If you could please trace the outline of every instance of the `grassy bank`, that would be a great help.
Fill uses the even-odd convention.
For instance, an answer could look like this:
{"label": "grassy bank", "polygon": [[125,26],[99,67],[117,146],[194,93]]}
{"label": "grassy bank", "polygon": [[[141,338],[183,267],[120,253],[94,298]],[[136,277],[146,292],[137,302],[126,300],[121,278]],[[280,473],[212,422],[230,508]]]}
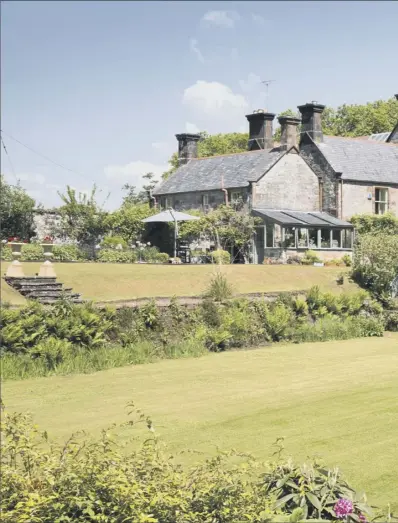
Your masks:
{"label": "grassy bank", "polygon": [[[73,290],[82,294],[83,298],[96,301],[113,301],[156,296],[193,296],[202,294],[215,270],[213,265],[186,265],[181,266],[163,265],[77,263],[56,263],[55,268],[58,279]],[[222,268],[228,279],[234,286],[235,293],[270,292],[304,290],[316,285],[322,289],[336,292],[349,291],[358,287],[354,284],[348,282],[346,277],[344,285],[337,286],[336,281],[337,275],[348,270],[337,267],[325,267],[278,265],[272,266],[250,265],[229,265]],[[15,294],[9,292],[7,284],[2,280],[2,301],[16,302]],[[23,263],[25,275],[32,276],[39,271],[40,263]],[[4,262],[0,265],[2,276],[7,269],[8,264]]]}
{"label": "grassy bank", "polygon": [[[131,399],[154,419],[155,428],[170,445],[172,450],[196,449],[207,454],[213,453],[216,446],[252,451],[259,458],[269,458],[272,444],[279,435],[285,437],[286,449],[298,459],[304,459],[309,455],[320,454],[330,466],[338,464],[350,481],[380,503],[392,502],[394,509],[398,509],[397,497],[398,481],[396,474],[398,459],[396,400],[398,393],[398,334],[388,334],[384,337],[298,345],[282,345],[249,351],[211,354],[203,358],[170,360],[148,365],[114,369],[89,375],[44,378],[3,383],[3,400],[9,410],[30,411],[40,426],[48,429],[52,435],[62,438],[79,429],[98,434],[101,428],[126,419],[125,405]],[[188,461],[196,460],[193,454],[185,454],[180,458]]]}

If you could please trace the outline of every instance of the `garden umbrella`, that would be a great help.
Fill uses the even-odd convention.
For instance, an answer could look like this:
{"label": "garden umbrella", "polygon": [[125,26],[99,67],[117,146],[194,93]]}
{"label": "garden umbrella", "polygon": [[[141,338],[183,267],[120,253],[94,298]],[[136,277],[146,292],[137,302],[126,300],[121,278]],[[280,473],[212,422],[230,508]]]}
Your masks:
{"label": "garden umbrella", "polygon": [[142,220],[145,223],[153,223],[160,222],[165,223],[170,222],[174,222],[174,258],[176,258],[177,245],[178,229],[177,223],[180,221],[198,220],[199,218],[191,215],[176,211],[172,209],[168,209],[159,213],[155,215]]}

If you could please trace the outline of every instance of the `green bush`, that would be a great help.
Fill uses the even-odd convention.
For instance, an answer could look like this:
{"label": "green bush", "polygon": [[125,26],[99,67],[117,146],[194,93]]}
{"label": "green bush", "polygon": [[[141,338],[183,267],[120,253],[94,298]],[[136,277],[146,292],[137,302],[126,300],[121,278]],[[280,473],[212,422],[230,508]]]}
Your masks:
{"label": "green bush", "polygon": [[155,262],[158,263],[168,263],[169,259],[169,254],[160,252],[156,254],[155,258]]}
{"label": "green bush", "polygon": [[10,246],[1,244],[0,250],[1,260],[4,261],[13,261],[11,248]]}
{"label": "green bush", "polygon": [[131,250],[126,251],[122,251],[110,249],[101,249],[98,255],[97,260],[98,262],[107,263],[135,263],[137,260],[137,255],[135,251]]}
{"label": "green bush", "polygon": [[204,297],[209,298],[215,301],[219,301],[220,302],[230,298],[233,296],[233,287],[228,281],[227,277],[218,271],[211,279],[207,289],[204,294]]}
{"label": "green bush", "polygon": [[384,313],[384,318],[386,326],[386,331],[398,332],[398,310],[386,310]]}
{"label": "green bush", "polygon": [[380,234],[398,235],[398,217],[388,211],[387,213],[380,215],[365,214],[352,216],[351,221],[355,228],[358,235],[362,235],[370,233],[374,235]]}
{"label": "green bush", "polygon": [[212,251],[210,254],[211,259],[212,263],[217,264],[230,264],[231,260],[231,257],[229,252],[219,249],[218,250]]}
{"label": "green bush", "polygon": [[20,260],[23,261],[38,261],[43,259],[44,257],[44,250],[42,246],[42,245],[36,243],[33,243],[29,244],[24,244],[22,247]]}
{"label": "green bush", "polygon": [[291,340],[296,343],[311,342],[334,340],[342,340],[361,337],[378,337],[383,336],[384,326],[382,319],[370,317],[349,317],[344,319],[334,316],[329,316],[319,319],[313,324],[306,323],[291,329],[290,334]]}
{"label": "green bush", "polygon": [[315,251],[309,250],[307,251],[306,251],[304,256],[301,259],[301,263],[305,265],[312,265],[315,263],[319,263],[322,261],[318,256]]}
{"label": "green bush", "polygon": [[118,245],[121,245],[125,250],[128,246],[128,245],[126,241],[120,236],[105,236],[101,243],[101,248],[106,249],[104,250],[112,249],[116,249]]}
{"label": "green bush", "polygon": [[[55,441],[33,424],[29,415],[3,412],[1,430],[2,453],[1,511],[3,523],[28,521],[47,522],[81,522],[202,523],[274,522],[307,520],[335,520],[334,505],[341,498],[353,500],[353,521],[358,521],[371,512],[365,503],[365,495],[359,496],[336,469],[332,471],[314,461],[300,466],[279,455],[276,461],[266,464],[266,472],[259,475],[260,463],[250,456],[236,451],[220,452],[188,469],[182,466],[167,452],[154,431],[152,420],[129,404],[129,409],[132,413],[127,423],[104,430],[98,438],[89,438],[83,434],[73,434],[64,442]],[[127,451],[121,442],[127,428],[139,434],[138,441],[133,451]]]}
{"label": "green bush", "polygon": [[352,266],[352,258],[349,254],[345,254],[342,258],[342,262],[348,267]]}
{"label": "green bush", "polygon": [[78,261],[86,259],[85,255],[76,245],[70,244],[72,245],[53,245],[53,260],[61,262],[69,262]]}

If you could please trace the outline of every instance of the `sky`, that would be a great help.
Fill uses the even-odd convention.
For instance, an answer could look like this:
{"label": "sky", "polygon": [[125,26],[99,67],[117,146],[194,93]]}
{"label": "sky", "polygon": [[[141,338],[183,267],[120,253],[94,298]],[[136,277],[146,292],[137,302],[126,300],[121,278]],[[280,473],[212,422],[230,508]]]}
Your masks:
{"label": "sky", "polygon": [[[1,1],[1,120],[2,136],[8,155],[1,151],[1,171],[10,183],[20,182],[30,195],[46,207],[60,205],[59,191],[63,192],[67,184],[81,191],[90,191],[94,183],[99,187],[99,202],[111,210],[121,203],[123,184],[142,185],[142,175],[151,171],[159,177],[168,167],[168,159],[177,148],[176,133],[206,131],[210,133],[248,131],[245,115],[260,107],[276,113],[313,100],[333,107],[390,98],[398,91],[398,2],[247,2],[55,1]],[[261,81],[271,80],[268,93]]]}

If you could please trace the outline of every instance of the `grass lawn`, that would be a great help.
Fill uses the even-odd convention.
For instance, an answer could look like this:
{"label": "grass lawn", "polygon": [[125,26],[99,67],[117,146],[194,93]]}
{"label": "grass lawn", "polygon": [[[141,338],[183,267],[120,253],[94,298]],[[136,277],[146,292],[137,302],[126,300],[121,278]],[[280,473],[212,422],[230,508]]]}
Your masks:
{"label": "grass lawn", "polygon": [[[202,294],[216,268],[211,265],[188,265],[184,266],[162,265],[77,263],[61,264],[54,264],[58,279],[73,290],[82,294],[83,298],[98,301],[113,301],[155,296],[192,296]],[[338,286],[335,281],[338,274],[347,270],[337,267],[324,267],[277,265],[272,266],[250,265],[232,265],[221,267],[234,287],[236,293],[287,291],[308,289],[315,284],[324,289],[339,292],[356,288],[355,284],[347,282],[342,286]],[[26,276],[37,274],[40,263],[23,263]],[[2,262],[1,271],[2,275],[6,271],[8,264]],[[2,290],[6,284],[2,280]]]}
{"label": "grass lawn", "polygon": [[[277,346],[248,351],[213,354],[197,359],[171,360],[134,367],[119,368],[88,375],[43,378],[3,384],[3,400],[9,410],[30,411],[38,424],[54,436],[65,438],[73,431],[83,428],[90,433],[99,433],[100,429],[125,420],[125,404],[131,400],[153,418],[156,429],[173,450],[194,449],[210,454],[217,446],[250,451],[260,458],[269,458],[272,452],[271,446],[277,437],[284,436],[287,452],[302,461],[309,455],[318,454],[324,458],[328,466],[338,465],[356,488],[367,492],[371,501],[384,505],[389,502],[398,510],[398,407],[398,334],[388,334],[383,338],[371,338],[327,343]],[[183,454],[181,459],[194,460],[196,455]]]}

